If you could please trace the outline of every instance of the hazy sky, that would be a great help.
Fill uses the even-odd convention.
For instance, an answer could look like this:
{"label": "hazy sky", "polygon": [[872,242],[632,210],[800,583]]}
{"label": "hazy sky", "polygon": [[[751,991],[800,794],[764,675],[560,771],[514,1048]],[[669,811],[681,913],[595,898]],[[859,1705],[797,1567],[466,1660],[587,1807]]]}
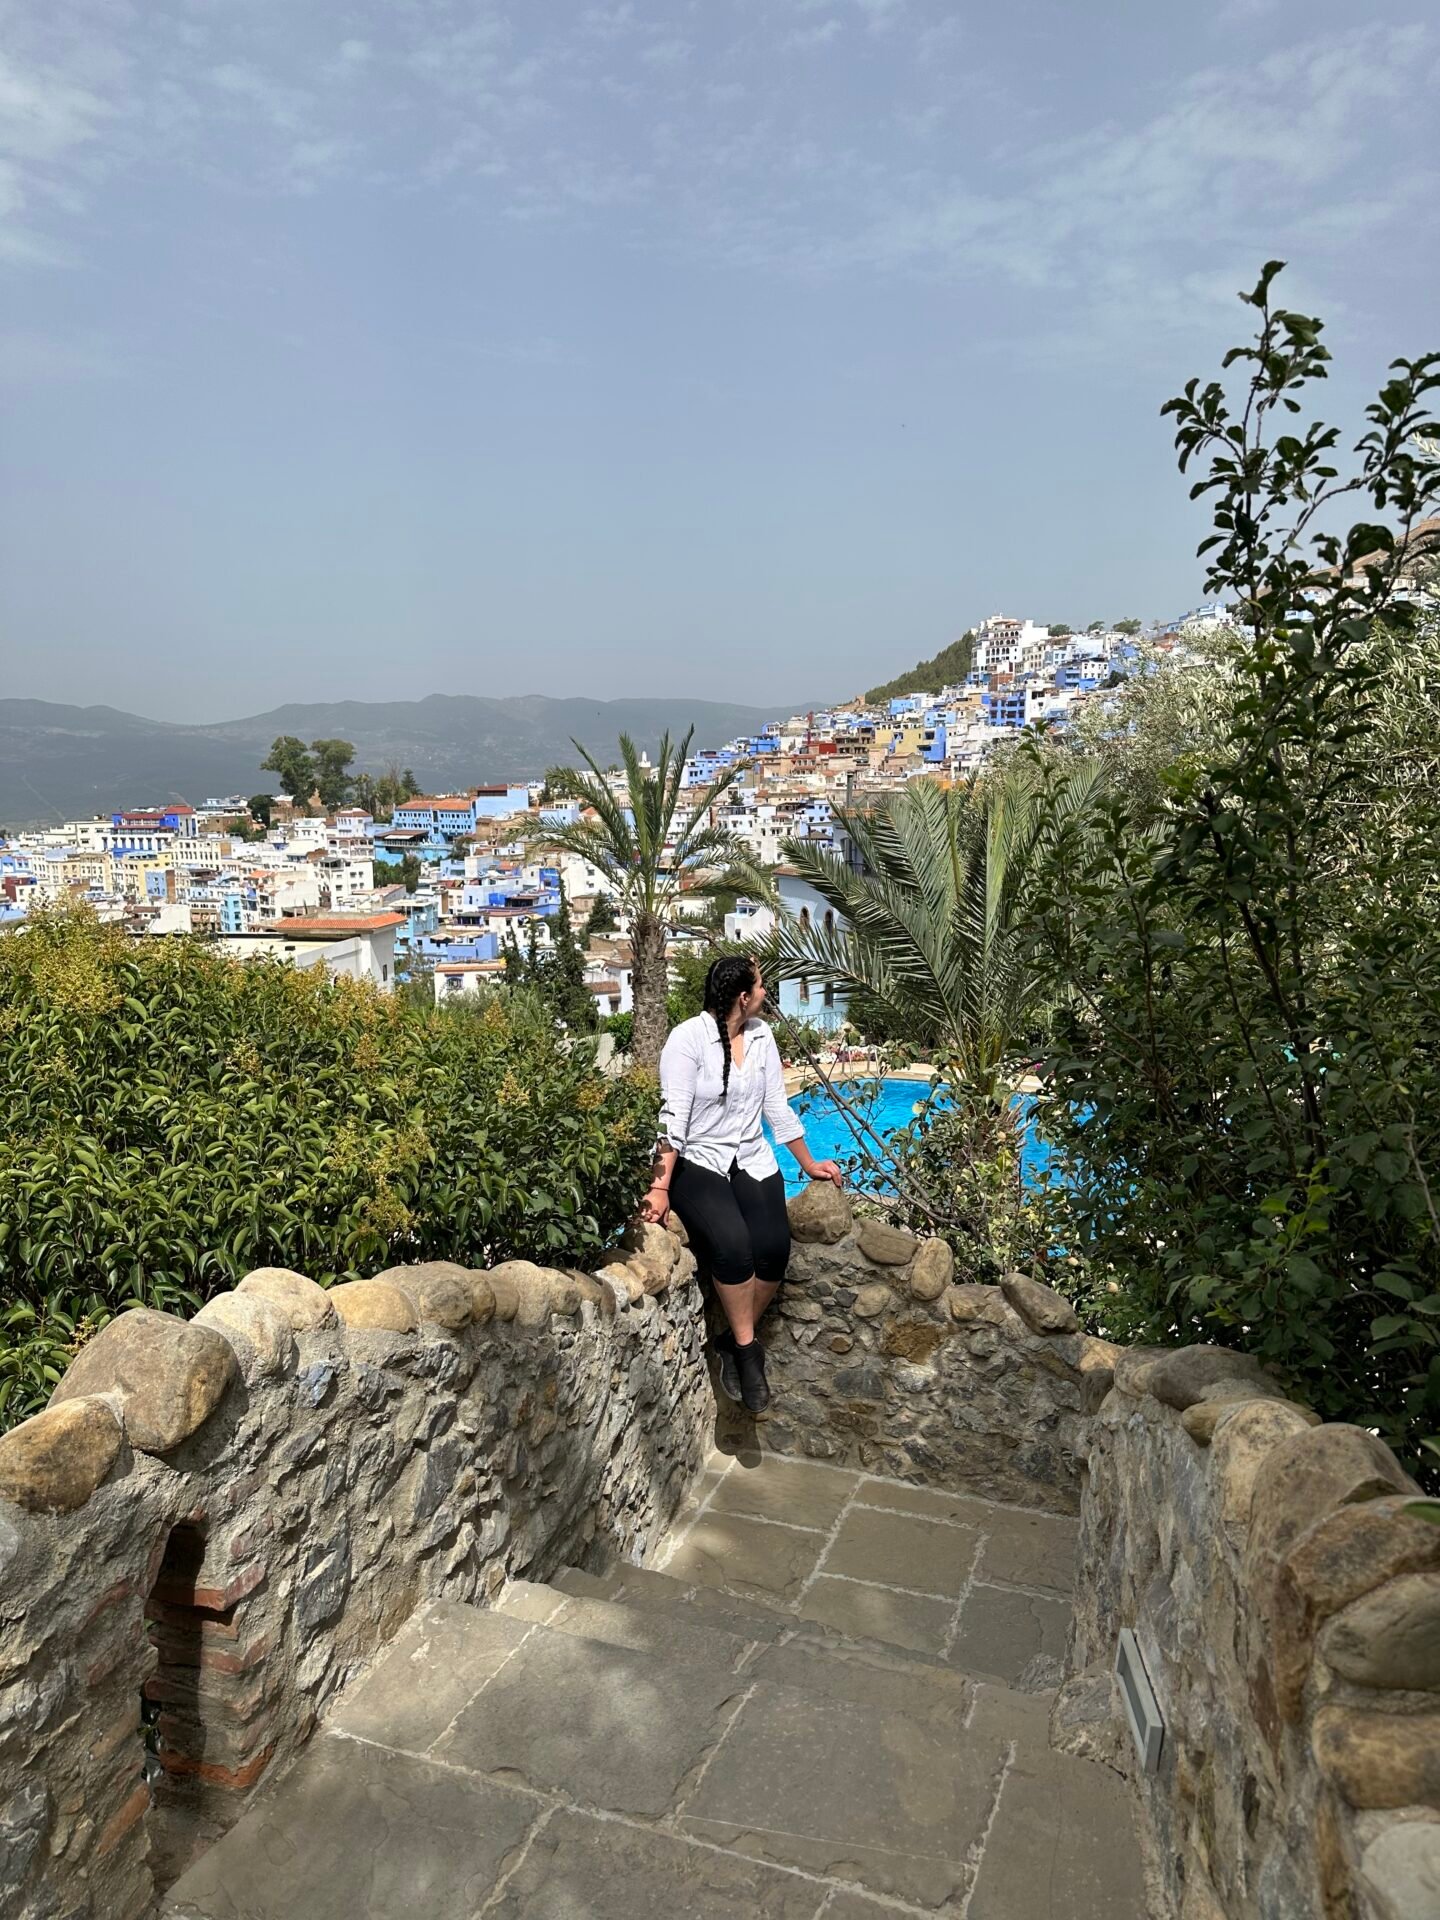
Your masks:
{"label": "hazy sky", "polygon": [[1048,620],[1174,614],[1199,598],[1198,534],[1157,407],[1244,329],[1234,294],[1272,253],[1289,259],[1288,299],[1326,314],[1340,368],[1325,401],[1348,427],[1390,356],[1439,346],[1440,20],[1432,0],[1222,0],[1183,9],[1146,0],[610,0],[0,0],[0,693],[111,703],[175,720],[233,717],[291,698],[521,692],[838,697],[912,662],[994,609]]}

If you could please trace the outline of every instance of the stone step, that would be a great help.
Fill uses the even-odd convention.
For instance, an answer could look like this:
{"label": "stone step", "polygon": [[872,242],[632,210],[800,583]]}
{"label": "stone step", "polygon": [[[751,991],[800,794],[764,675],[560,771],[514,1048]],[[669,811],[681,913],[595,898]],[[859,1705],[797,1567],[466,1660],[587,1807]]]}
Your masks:
{"label": "stone step", "polygon": [[[740,1596],[721,1586],[696,1584],[658,1570],[618,1563],[602,1576],[574,1568],[561,1568],[552,1578],[553,1587],[570,1597],[623,1604],[625,1608],[718,1626],[739,1638],[792,1645],[800,1641],[861,1657],[886,1656],[892,1661],[1009,1688],[1017,1687],[1016,1671],[1025,1672],[1020,1660],[1005,1660],[1014,1631],[1015,1620],[998,1619],[989,1630],[962,1635],[945,1657],[882,1637],[843,1632],[825,1623],[785,1609],[781,1601],[769,1607],[750,1592]],[[1048,1703],[1054,1684],[1046,1668],[1035,1681],[1026,1680],[1017,1690],[1043,1694]],[[1020,1611],[1034,1604],[1034,1596],[1018,1593],[1008,1597],[1011,1608]]]}
{"label": "stone step", "polygon": [[800,1622],[756,1639],[738,1616],[685,1606],[637,1608],[618,1599],[566,1593],[555,1588],[519,1580],[510,1582],[494,1602],[499,1612],[585,1638],[829,1695],[901,1709],[923,1720],[960,1730],[976,1704],[977,1680],[910,1652],[804,1629]]}
{"label": "stone step", "polygon": [[[423,1911],[428,1920],[627,1920],[635,1913],[683,1913],[693,1920],[801,1920],[960,1913],[968,1900],[976,1920],[1140,1920],[1144,1912],[1123,1787],[1089,1764],[1041,1751],[1042,1700],[977,1687],[969,1715],[922,1715],[883,1696],[862,1699],[784,1677],[726,1670],[716,1651],[729,1630],[656,1618],[598,1601],[590,1621],[642,1642],[620,1645],[506,1611],[435,1602],[420,1611],[340,1701],[296,1764],[262,1789],[239,1824],[171,1889],[167,1920],[382,1920]],[[1058,1857],[1044,1835],[1049,1803],[1072,1809]],[[934,1680],[930,1670],[909,1664],[888,1678]],[[757,1657],[788,1654],[796,1642],[764,1641]]]}
{"label": "stone step", "polygon": [[754,1468],[732,1461],[707,1470],[654,1568],[614,1567],[591,1586],[576,1578],[574,1592],[616,1599],[623,1583],[626,1604],[668,1606],[684,1597],[685,1606],[719,1608],[755,1621],[772,1614],[921,1654],[1024,1690],[1051,1690],[1062,1676],[1070,1613],[1076,1522],[1066,1516],[999,1507],[971,1498],[845,1473],[822,1465],[765,1458]]}

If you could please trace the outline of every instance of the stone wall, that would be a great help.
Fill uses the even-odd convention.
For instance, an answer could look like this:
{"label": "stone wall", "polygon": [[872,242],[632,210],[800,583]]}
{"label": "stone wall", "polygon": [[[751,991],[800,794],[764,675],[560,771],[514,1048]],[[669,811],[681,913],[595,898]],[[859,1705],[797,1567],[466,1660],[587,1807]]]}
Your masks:
{"label": "stone wall", "polygon": [[773,1397],[772,1410],[756,1419],[725,1403],[719,1424],[722,1444],[737,1446],[750,1439],[769,1447],[1019,1505],[1073,1512],[1078,1504],[1086,1415],[1108,1391],[1116,1348],[1080,1332],[1073,1309],[1059,1295],[1020,1274],[1007,1275],[1001,1286],[955,1285],[953,1256],[943,1240],[917,1238],[872,1218],[855,1219],[848,1199],[832,1186],[815,1184],[790,1202],[794,1243],[787,1282],[762,1330]]}
{"label": "stone wall", "polygon": [[254,1274],[187,1322],[143,1310],[121,1316],[80,1353],[46,1411],[0,1438],[0,1913],[8,1920],[131,1920],[193,1850],[229,1823],[247,1789],[305,1739],[330,1696],[424,1599],[485,1600],[511,1574],[543,1579],[563,1563],[645,1557],[683,1500],[710,1443],[711,1409],[693,1260],[669,1234],[645,1228],[603,1280],[513,1262],[483,1275],[443,1264],[406,1268],[328,1291],[279,1269]]}
{"label": "stone wall", "polygon": [[[43,1414],[0,1438],[0,1915],[5,1920],[136,1920],[191,1852],[224,1829],[253,1783],[289,1758],[338,1688],[424,1599],[487,1600],[507,1577],[648,1557],[699,1473],[715,1414],[702,1348],[705,1310],[679,1224],[675,1235],[640,1226],[598,1277],[511,1263],[484,1274],[432,1263],[325,1291],[295,1273],[257,1272],[187,1322],[145,1311],[123,1315],[81,1352]],[[835,1189],[815,1185],[790,1206],[796,1241],[788,1284],[765,1328],[774,1405],[759,1421],[723,1403],[719,1443],[732,1451],[754,1443],[1013,1504],[1082,1515],[1075,1629],[1052,1725],[1056,1744],[1136,1774],[1111,1670],[1120,1626],[1134,1627],[1168,1725],[1158,1773],[1134,1781],[1155,1871],[1157,1920],[1432,1920],[1440,1904],[1440,1531],[1406,1511],[1415,1491],[1387,1449],[1361,1428],[1321,1426],[1249,1360],[1210,1349],[1124,1351],[1082,1334],[1066,1301],[1019,1273],[992,1287],[955,1284],[948,1248],[855,1216]]]}
{"label": "stone wall", "polygon": [[1119,1627],[1134,1627],[1167,1725],[1158,1771],[1136,1783],[1155,1862],[1175,1912],[1187,1920],[1427,1920],[1440,1912],[1440,1530],[1408,1511],[1416,1491],[1388,1449],[1362,1427],[1319,1424],[1241,1355],[1194,1347],[1166,1354],[1133,1349],[1117,1359],[1114,1388],[1089,1426],[1071,1675],[1051,1723],[1058,1744],[1136,1771],[1111,1673]]}

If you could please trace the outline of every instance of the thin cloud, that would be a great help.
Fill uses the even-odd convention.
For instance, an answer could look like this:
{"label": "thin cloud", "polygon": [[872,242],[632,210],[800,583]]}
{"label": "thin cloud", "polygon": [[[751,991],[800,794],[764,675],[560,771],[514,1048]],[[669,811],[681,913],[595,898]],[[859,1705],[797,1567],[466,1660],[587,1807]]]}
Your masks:
{"label": "thin cloud", "polygon": [[844,29],[842,21],[834,16],[813,27],[793,30],[786,38],[783,44],[787,49],[806,50],[830,44],[840,36]]}

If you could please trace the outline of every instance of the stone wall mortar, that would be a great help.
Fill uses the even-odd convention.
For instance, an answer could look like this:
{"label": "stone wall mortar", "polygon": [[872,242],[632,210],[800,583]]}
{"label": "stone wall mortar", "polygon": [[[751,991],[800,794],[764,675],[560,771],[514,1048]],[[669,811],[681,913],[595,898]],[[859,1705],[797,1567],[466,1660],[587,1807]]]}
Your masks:
{"label": "stone wall mortar", "polygon": [[[412,1311],[413,1331],[356,1323],[391,1310],[374,1288],[344,1324],[323,1292],[298,1275],[259,1281],[261,1299],[293,1301],[295,1313],[228,1307],[205,1318],[229,1343],[224,1364],[204,1340],[186,1347],[179,1376],[126,1355],[117,1385],[97,1344],[75,1396],[0,1441],[0,1847],[0,1912],[9,1920],[117,1920],[147,1911],[154,1897],[152,1846],[166,1844],[167,1806],[228,1825],[250,1787],[295,1752],[337,1690],[419,1605],[437,1596],[483,1604],[510,1575],[544,1579],[563,1564],[643,1558],[659,1542],[702,1467],[711,1439],[713,1406],[702,1352],[703,1312],[690,1256],[664,1235],[634,1289],[512,1263],[495,1276],[388,1274]],[[74,1408],[91,1409],[105,1445],[75,1448]],[[140,1729],[142,1690],[156,1725],[147,1759]],[[183,1423],[202,1407],[198,1425],[173,1446],[165,1418]],[[181,1351],[175,1322],[157,1337],[165,1355]],[[126,1428],[167,1447],[143,1452]]]}

